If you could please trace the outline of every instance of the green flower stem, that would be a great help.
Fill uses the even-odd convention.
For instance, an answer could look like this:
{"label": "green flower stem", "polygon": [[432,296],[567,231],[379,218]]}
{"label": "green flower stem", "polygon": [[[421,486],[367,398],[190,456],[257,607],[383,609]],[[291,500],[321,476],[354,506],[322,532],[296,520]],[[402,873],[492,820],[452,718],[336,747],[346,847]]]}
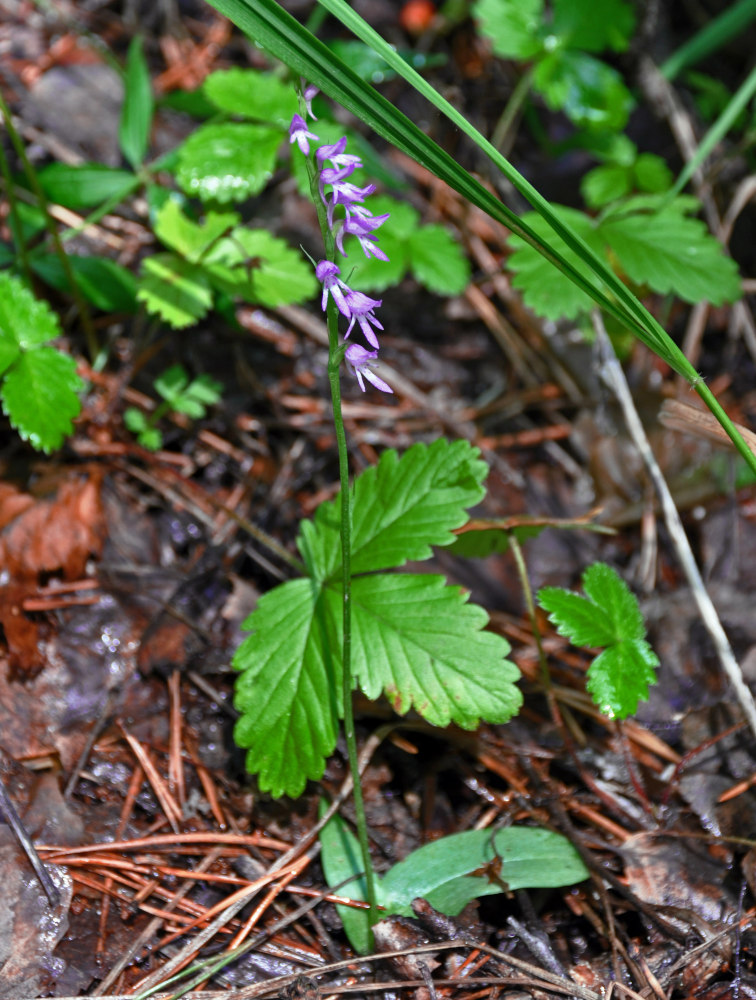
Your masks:
{"label": "green flower stem", "polygon": [[[328,373],[338,453],[340,482],[341,520],[340,527],[342,562],[343,601],[342,690],[345,741],[347,745],[349,765],[353,781],[353,794],[357,833],[363,862],[367,901],[370,905],[369,918],[371,925],[378,920],[376,888],[369,848],[368,828],[361,783],[352,699],[354,685],[351,664],[351,493],[349,478],[348,450],[341,403],[340,374],[343,351],[339,345],[338,324],[338,310],[332,296],[328,296],[326,315],[329,347]],[[335,257],[334,239],[327,220],[326,211],[319,193],[317,173],[312,157],[306,157],[311,195],[316,208],[328,261],[333,262]]]}
{"label": "green flower stem", "polygon": [[13,124],[10,109],[0,93],[0,113],[4,119],[9,138],[23,166],[30,186],[36,197],[38,205],[44,216],[47,228],[55,250],[70,286],[71,294],[77,306],[82,327],[86,337],[90,359],[94,363],[99,352],[98,341],[87,304],[81,293],[68,257],[63,246],[56,224],[49,211],[49,205],[34,168],[27,156],[23,142]]}

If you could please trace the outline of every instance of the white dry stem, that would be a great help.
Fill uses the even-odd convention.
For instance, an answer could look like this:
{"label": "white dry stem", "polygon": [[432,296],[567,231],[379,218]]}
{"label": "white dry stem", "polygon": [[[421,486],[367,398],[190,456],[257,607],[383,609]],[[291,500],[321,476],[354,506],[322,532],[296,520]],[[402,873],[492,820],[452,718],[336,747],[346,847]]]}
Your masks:
{"label": "white dry stem", "polygon": [[629,433],[644,462],[659,499],[665,522],[704,625],[711,638],[721,666],[731,683],[750,728],[756,736],[756,702],[746,683],[714,605],[705,587],[671,493],[652,451],[633,400],[626,378],[607,335],[600,314],[594,309],[593,319],[600,359],[599,376],[614,394],[620,404]]}

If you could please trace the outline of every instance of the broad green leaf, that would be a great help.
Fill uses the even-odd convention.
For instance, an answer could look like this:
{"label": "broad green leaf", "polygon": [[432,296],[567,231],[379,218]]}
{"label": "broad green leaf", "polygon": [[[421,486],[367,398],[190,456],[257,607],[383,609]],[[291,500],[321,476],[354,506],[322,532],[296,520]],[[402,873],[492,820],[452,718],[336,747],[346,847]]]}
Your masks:
{"label": "broad green leaf", "polygon": [[174,199],[167,199],[158,212],[154,224],[155,233],[160,241],[193,263],[200,263],[206,253],[221,237],[235,226],[241,220],[237,212],[218,213],[211,211],[207,212],[203,223],[199,224],[190,219]]}
{"label": "broad green leaf", "polygon": [[600,13],[597,9],[594,0],[553,0],[553,18],[551,29],[565,46],[589,52],[600,52],[607,48],[618,51],[626,51],[634,29],[635,19],[633,7],[624,0],[602,0]]}
{"label": "broad green leaf", "polygon": [[470,279],[470,266],[458,243],[454,240],[446,228],[440,225],[427,225],[417,230],[411,235],[407,245],[411,271],[416,279],[427,288],[440,295],[458,295],[464,291]]}
{"label": "broad green leaf", "polygon": [[246,291],[239,292],[248,300],[273,308],[285,304],[297,303],[309,300],[317,293],[318,285],[312,266],[304,260],[300,252],[291,248],[285,241],[272,235],[266,230],[253,230],[237,228],[232,234],[239,258],[244,265],[236,269],[246,274],[247,260],[250,265]]}
{"label": "broad green leaf", "polygon": [[0,273],[0,344],[5,343],[5,348],[0,347],[0,362],[8,357],[9,345],[13,345],[15,354],[18,348],[25,350],[36,347],[53,339],[62,333],[56,315],[44,301],[36,298],[20,279],[5,273]]}
{"label": "broad green leaf", "polygon": [[607,564],[597,562],[588,567],[583,574],[582,579],[583,588],[588,598],[596,605],[604,609],[612,622],[616,639],[642,639],[646,632],[644,621],[637,600],[623,579]]}
{"label": "broad green leaf", "polygon": [[142,164],[148,149],[154,104],[148,67],[144,55],[141,37],[135,36],[129,46],[124,84],[125,88],[124,101],[119,126],[119,144],[126,160],[137,170]]}
{"label": "broad green leaf", "polygon": [[233,666],[241,672],[236,682],[235,706],[241,714],[234,731],[234,739],[239,746],[248,749],[246,764],[250,773],[257,773],[260,787],[274,796],[302,794],[307,779],[322,778],[326,760],[336,746],[341,689],[340,662],[335,653],[340,648],[334,640],[335,628],[327,602],[319,601],[319,588],[309,578],[285,582],[261,597],[256,609],[242,627],[255,631],[242,642],[233,659]]}
{"label": "broad green leaf", "polygon": [[541,29],[543,22],[543,0],[478,0],[473,6],[473,15],[478,22],[481,33],[492,41],[494,54],[507,58],[522,60],[528,60],[539,54],[543,49],[543,40],[541,36]]}
{"label": "broad green leaf", "polygon": [[[381,574],[355,578],[352,582],[352,668],[363,692],[372,700],[384,693],[397,713],[404,714],[412,708],[434,726],[447,726],[451,721],[466,729],[476,729],[481,719],[496,723],[506,722],[518,712],[523,698],[515,685],[520,671],[505,657],[511,648],[503,637],[484,630],[489,617],[481,607],[467,603],[469,595],[459,587],[447,586],[443,576],[422,574]],[[324,593],[334,621],[338,619],[342,604],[340,592],[334,589]]]}
{"label": "broad green leaf", "polygon": [[113,201],[123,199],[141,183],[137,176],[129,171],[95,163],[88,163],[77,166],[59,163],[54,163],[43,168],[38,175],[42,188],[48,200],[75,210],[90,208],[109,200]]}
{"label": "broad green leaf", "polygon": [[559,634],[568,637],[573,644],[593,648],[606,646],[618,640],[614,622],[606,610],[593,602],[575,593],[554,587],[544,587],[538,591],[538,602],[549,614],[549,620],[556,626]]}
{"label": "broad green leaf", "polygon": [[543,57],[536,66],[533,78],[533,88],[541,93],[550,109],[563,111],[577,127],[587,129],[621,131],[625,126],[634,102],[619,73],[611,67],[590,55],[570,49],[557,49]]}
{"label": "broad green leaf", "polygon": [[598,707],[610,717],[625,718],[637,710],[638,701],[648,699],[648,686],[656,682],[655,668],[659,667],[659,659],[644,639],[624,640],[607,648],[594,659],[589,668],[586,685]]}
{"label": "broad green leaf", "polygon": [[[380,887],[380,901],[390,912],[412,916],[411,901],[422,897],[442,913],[455,916],[474,898],[525,888],[554,888],[581,882],[590,875],[573,845],[562,835],[544,829],[528,827],[507,827],[496,832],[487,829],[466,831],[441,838],[418,849],[396,865],[383,877]],[[470,873],[490,867],[490,877]]]}
{"label": "broad green leaf", "polygon": [[[391,868],[382,879],[375,876],[378,901],[389,914],[413,916],[412,901],[421,897],[445,915],[455,916],[471,901],[479,897],[525,888],[557,888],[585,880],[590,874],[572,844],[560,834],[534,827],[509,827],[501,830],[471,830],[445,837],[417,849]],[[359,876],[338,891],[348,898],[363,901],[365,897],[364,880],[359,877],[363,867],[358,841],[337,815],[324,828],[320,836],[323,867],[327,884],[333,888],[348,877]],[[342,906],[337,908],[351,943],[360,954],[367,954],[371,946],[367,912]],[[490,869],[490,877],[470,873]]]}
{"label": "broad green leaf", "polygon": [[720,245],[701,220],[686,217],[677,210],[672,205],[658,213],[609,218],[600,226],[600,234],[610,246],[621,267],[631,280],[640,285],[646,284],[661,294],[673,293],[691,303],[706,301],[716,305],[737,300],[742,293],[737,268],[733,260],[725,256]]}
{"label": "broad green leaf", "polygon": [[275,125],[282,129],[288,130],[293,115],[298,112],[298,101],[295,87],[275,77],[272,73],[235,67],[230,69],[216,71],[208,76],[203,85],[203,94],[222,111]]}
{"label": "broad green leaf", "polygon": [[[70,254],[68,259],[80,292],[97,308],[105,312],[123,312],[130,313],[136,311],[136,300],[137,282],[131,271],[105,257],[87,257]],[[58,256],[53,254],[34,255],[30,259],[32,269],[48,284],[60,291],[70,293],[69,280]]]}
{"label": "broad green leaf", "polygon": [[671,187],[673,180],[673,175],[663,158],[651,153],[640,153],[634,165],[635,180],[638,190],[651,193],[656,193],[666,191]]}
{"label": "broad green leaf", "polygon": [[212,305],[212,292],[202,266],[193,264],[172,253],[164,253],[148,257],[143,261],[137,296],[140,301],[144,302],[148,312],[157,315],[174,328],[181,328],[191,325],[205,315]]}
{"label": "broad green leaf", "polygon": [[583,198],[589,208],[599,208],[627,195],[632,190],[633,178],[632,167],[611,163],[607,163],[596,167],[586,173],[581,180],[580,191]]}
{"label": "broad green leaf", "polygon": [[[319,834],[323,871],[327,885],[333,889],[348,879],[353,879],[337,891],[346,898],[365,902],[367,894],[360,844],[337,813],[328,821]],[[351,945],[360,954],[367,954],[371,951],[372,943],[369,920],[369,911],[345,906],[337,906],[336,909]],[[320,813],[321,818],[327,808],[321,800]],[[380,878],[374,874],[377,890],[380,885]]]}
{"label": "broad green leaf", "polygon": [[[464,440],[450,442],[441,438],[428,446],[423,443],[414,444],[400,459],[393,449],[383,453],[378,463],[358,476],[353,486],[352,570],[354,574],[401,566],[408,561],[429,559],[432,546],[450,545],[456,537],[451,533],[467,521],[466,510],[481,500],[485,492],[482,483],[487,474],[487,467],[479,458],[479,451]],[[340,500],[319,505],[314,520],[301,522],[298,545],[310,573],[318,580],[337,578],[341,573]]]}
{"label": "broad green leaf", "polygon": [[79,414],[81,407],[78,393],[83,390],[83,382],[76,372],[76,361],[53,348],[44,346],[22,353],[6,375],[0,392],[4,412],[21,437],[29,442],[37,449],[49,452],[60,447],[66,437],[73,433],[73,419]]}
{"label": "broad green leaf", "polygon": [[[514,252],[507,261],[508,266],[514,273],[513,286],[522,291],[524,303],[539,315],[552,319],[566,318],[573,319],[580,313],[589,311],[594,305],[592,298],[565,276],[559,273],[534,249],[519,237],[513,236],[508,241]],[[554,204],[553,209],[566,224],[597,254],[604,254],[603,244],[594,227],[592,220],[577,210]],[[595,280],[577,255],[551,233],[548,223],[535,213],[527,213],[523,218],[539,235],[550,236],[558,251],[577,269],[582,270],[587,281],[591,283]]]}
{"label": "broad green leaf", "polygon": [[284,137],[281,130],[262,125],[222,123],[201,126],[179,148],[176,179],[185,193],[205,201],[216,201],[223,204],[234,201],[239,202],[259,193],[269,181],[275,167],[276,155]]}

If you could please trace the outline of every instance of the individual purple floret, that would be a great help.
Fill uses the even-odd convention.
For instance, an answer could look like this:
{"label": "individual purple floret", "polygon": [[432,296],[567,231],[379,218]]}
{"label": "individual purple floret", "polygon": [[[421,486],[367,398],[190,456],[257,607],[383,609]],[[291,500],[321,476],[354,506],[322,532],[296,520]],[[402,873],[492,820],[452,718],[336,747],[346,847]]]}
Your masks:
{"label": "individual purple floret", "polygon": [[344,293],[353,294],[346,284],[338,277],[340,270],[337,265],[326,260],[321,260],[316,266],[316,277],[323,285],[321,305],[322,311],[326,310],[328,293],[330,292],[340,312],[346,317],[352,319],[352,314]]}
{"label": "individual purple floret", "polygon": [[355,323],[358,323],[366,339],[375,349],[379,349],[379,343],[371,325],[382,331],[383,327],[375,316],[373,310],[381,306],[382,300],[374,300],[362,292],[349,290],[346,296],[346,304],[349,310],[350,322],[344,338],[348,338]]}
{"label": "individual purple floret", "polygon": [[312,101],[319,92],[319,89],[313,85],[305,86],[303,97],[305,107],[307,115],[314,120],[318,120],[314,114],[312,108]]}
{"label": "individual purple floret", "polygon": [[309,139],[319,141],[319,137],[307,129],[307,125],[303,118],[299,115],[295,114],[292,119],[289,131],[290,143],[296,142],[300,150],[305,156],[309,155]]}
{"label": "individual purple floret", "polygon": [[338,224],[335,230],[335,244],[342,255],[347,256],[343,247],[343,240],[345,235],[352,235],[356,236],[365,255],[369,258],[373,256],[382,261],[389,261],[388,257],[382,249],[378,247],[375,238],[370,234],[389,218],[389,213],[380,216],[349,214],[344,221]]}
{"label": "individual purple floret", "polygon": [[334,168],[351,168],[350,172],[363,166],[362,162],[359,156],[344,153],[347,141],[344,135],[334,144],[325,144],[318,148],[316,152],[316,158],[321,169],[324,161],[329,160]]}
{"label": "individual purple floret", "polygon": [[377,358],[378,351],[369,351],[357,344],[352,344],[347,347],[345,354],[346,361],[357,378],[360,388],[364,393],[365,389],[363,378],[367,380],[382,392],[393,393],[392,388],[371,370],[373,366],[372,362]]}

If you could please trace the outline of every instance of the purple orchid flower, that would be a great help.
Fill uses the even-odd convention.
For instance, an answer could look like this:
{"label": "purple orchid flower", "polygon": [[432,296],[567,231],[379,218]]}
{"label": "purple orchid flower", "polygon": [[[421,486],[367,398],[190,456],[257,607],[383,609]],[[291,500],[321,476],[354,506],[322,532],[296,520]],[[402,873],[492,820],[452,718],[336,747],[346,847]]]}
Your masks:
{"label": "purple orchid flower", "polygon": [[307,125],[303,118],[296,113],[293,117],[289,130],[290,143],[296,142],[300,150],[305,156],[309,155],[309,139],[319,141],[319,137],[307,129]]}
{"label": "purple orchid flower", "polygon": [[316,266],[316,276],[323,286],[321,309],[325,312],[329,291],[342,315],[352,320],[352,314],[345,294],[350,295],[354,294],[344,282],[339,278],[340,268],[335,264],[326,260],[321,260]]}
{"label": "purple orchid flower", "polygon": [[349,290],[346,296],[346,303],[349,310],[350,320],[349,326],[345,335],[345,339],[349,337],[355,322],[359,325],[366,339],[375,349],[379,349],[379,343],[372,326],[382,331],[383,327],[374,314],[373,310],[382,304],[382,300],[376,300],[359,291]]}
{"label": "purple orchid flower", "polygon": [[392,388],[372,371],[374,361],[377,357],[378,351],[369,351],[357,344],[351,344],[346,348],[345,358],[357,379],[361,390],[365,392],[365,385],[363,379],[367,380],[382,392],[393,393]]}

